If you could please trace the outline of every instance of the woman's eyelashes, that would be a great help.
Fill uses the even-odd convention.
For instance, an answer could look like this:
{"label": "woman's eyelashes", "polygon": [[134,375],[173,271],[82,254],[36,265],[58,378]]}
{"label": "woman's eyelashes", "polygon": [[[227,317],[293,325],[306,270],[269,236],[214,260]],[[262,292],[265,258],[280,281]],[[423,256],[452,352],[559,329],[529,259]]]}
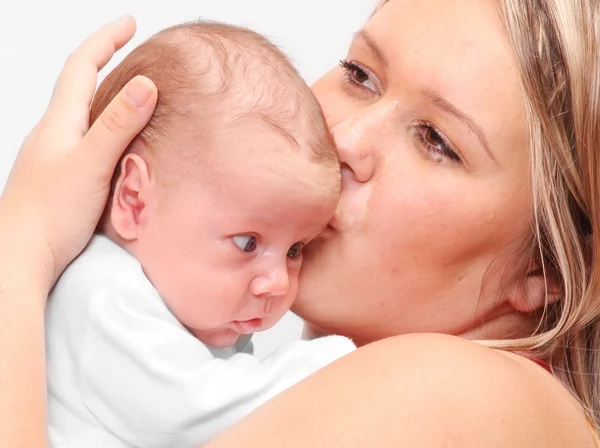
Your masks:
{"label": "woman's eyelashes", "polygon": [[[258,244],[258,240],[256,236],[248,235],[237,235],[232,237],[232,239],[237,247],[242,251],[246,253],[251,253],[255,251]],[[287,257],[293,260],[296,260],[300,258],[305,244],[304,242],[296,242],[289,248],[287,253]]]}
{"label": "woman's eyelashes", "polygon": [[424,121],[419,121],[416,126],[415,133],[415,139],[416,143],[436,160],[441,162],[444,158],[456,163],[462,163],[461,159],[447,137],[432,124]]}
{"label": "woman's eyelashes", "polygon": [[340,65],[344,70],[344,81],[350,86],[366,93],[380,95],[379,87],[380,83],[376,76],[370,70],[359,63],[351,60],[344,60],[346,59],[340,61]]}

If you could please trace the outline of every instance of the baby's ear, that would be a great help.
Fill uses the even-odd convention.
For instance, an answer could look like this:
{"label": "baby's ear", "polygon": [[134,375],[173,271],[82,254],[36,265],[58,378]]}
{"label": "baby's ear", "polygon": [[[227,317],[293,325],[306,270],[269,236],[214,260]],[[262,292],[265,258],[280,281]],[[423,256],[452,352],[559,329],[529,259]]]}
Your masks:
{"label": "baby's ear", "polygon": [[530,313],[556,302],[562,297],[562,289],[554,271],[550,269],[545,273],[540,269],[536,269],[529,272],[526,277],[524,287],[519,288],[519,291],[513,291],[508,300],[512,307],[516,310],[525,313]]}
{"label": "baby's ear", "polygon": [[137,239],[139,235],[140,225],[140,218],[146,206],[146,199],[148,195],[148,191],[151,187],[151,180],[148,166],[145,160],[140,156],[136,154],[127,154],[122,160],[120,168],[120,174],[115,184],[110,211],[110,222],[114,230],[120,238],[126,241],[132,241]]}

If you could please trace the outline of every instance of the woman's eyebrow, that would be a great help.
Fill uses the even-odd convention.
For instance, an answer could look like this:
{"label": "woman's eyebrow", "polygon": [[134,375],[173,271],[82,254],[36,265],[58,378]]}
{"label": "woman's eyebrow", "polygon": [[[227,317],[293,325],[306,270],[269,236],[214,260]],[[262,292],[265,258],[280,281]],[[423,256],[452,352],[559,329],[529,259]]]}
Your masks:
{"label": "woman's eyebrow", "polygon": [[377,60],[381,63],[384,68],[387,68],[388,64],[387,60],[383,52],[373,37],[373,36],[363,29],[354,34],[354,38],[361,38],[369,48],[372,53]]}
{"label": "woman's eyebrow", "polygon": [[488,141],[482,128],[471,118],[462,112],[455,106],[435,92],[428,90],[426,90],[421,93],[432,105],[440,110],[453,116],[468,126],[473,133],[477,136],[488,155],[495,163],[499,165],[499,163],[490,149]]}

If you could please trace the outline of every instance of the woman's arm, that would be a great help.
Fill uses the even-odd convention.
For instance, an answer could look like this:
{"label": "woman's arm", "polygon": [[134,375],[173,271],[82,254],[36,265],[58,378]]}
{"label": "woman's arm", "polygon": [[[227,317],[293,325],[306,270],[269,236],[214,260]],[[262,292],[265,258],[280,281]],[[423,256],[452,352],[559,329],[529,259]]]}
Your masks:
{"label": "woman's arm", "polygon": [[0,447],[43,447],[47,445],[46,439],[44,337],[44,307],[48,292],[64,268],[82,250],[92,234],[104,207],[113,170],[121,154],[135,135],[140,132],[151,117],[157,98],[156,88],[149,80],[142,78],[133,79],[114,100],[92,128],[88,130],[89,106],[95,90],[97,73],[108,61],[135,33],[135,23],[132,18],[126,17],[104,27],[84,42],[68,59],[59,77],[49,106],[44,116],[26,139],[19,153],[0,201]]}
{"label": "woman's arm", "polygon": [[370,344],[334,363],[270,401],[212,443],[206,448],[255,447],[317,448],[342,447],[346,448],[383,447],[478,447],[563,448],[567,446],[588,447],[594,446],[583,414],[569,394],[553,377],[531,361],[488,349],[455,337],[439,335],[405,335]]}

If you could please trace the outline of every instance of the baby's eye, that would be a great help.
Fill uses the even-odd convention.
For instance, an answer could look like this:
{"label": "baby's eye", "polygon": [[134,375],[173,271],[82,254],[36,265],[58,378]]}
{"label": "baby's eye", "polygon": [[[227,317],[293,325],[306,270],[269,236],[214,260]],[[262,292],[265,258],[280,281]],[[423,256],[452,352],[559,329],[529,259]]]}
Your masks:
{"label": "baby's eye", "polygon": [[256,237],[248,235],[239,235],[233,237],[234,243],[243,251],[249,253],[255,250],[257,245],[257,241]]}
{"label": "baby's eye", "polygon": [[288,251],[287,256],[291,259],[296,259],[300,257],[302,253],[302,250],[304,246],[304,243],[300,242],[298,242],[293,245],[292,245]]}

